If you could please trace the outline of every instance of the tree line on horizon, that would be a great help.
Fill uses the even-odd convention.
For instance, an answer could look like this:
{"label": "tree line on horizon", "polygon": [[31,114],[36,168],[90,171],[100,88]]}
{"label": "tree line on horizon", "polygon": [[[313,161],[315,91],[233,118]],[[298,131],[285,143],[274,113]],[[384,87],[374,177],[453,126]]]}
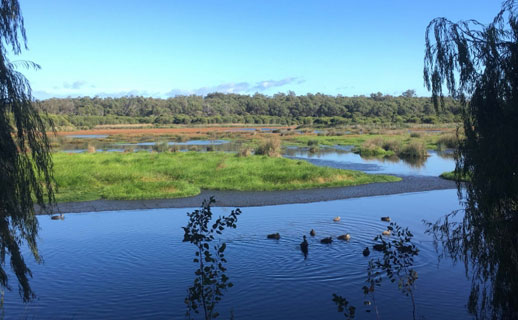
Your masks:
{"label": "tree line on horizon", "polygon": [[416,97],[413,90],[408,90],[400,96],[385,95],[379,92],[366,96],[355,96],[351,97],[316,94],[296,95],[292,92],[280,93],[270,96],[257,93],[253,95],[214,93],[203,96],[179,96],[165,99],[135,96],[129,96],[117,98],[86,97],[68,98],[54,98],[38,101],[38,108],[50,114],[57,126],[91,127],[102,124],[139,123],[149,123],[158,125],[175,124],[245,123],[255,124],[312,125],[331,125],[391,123],[448,123],[460,121],[462,111],[461,106],[452,99],[446,98],[444,107],[437,111],[430,97]]}

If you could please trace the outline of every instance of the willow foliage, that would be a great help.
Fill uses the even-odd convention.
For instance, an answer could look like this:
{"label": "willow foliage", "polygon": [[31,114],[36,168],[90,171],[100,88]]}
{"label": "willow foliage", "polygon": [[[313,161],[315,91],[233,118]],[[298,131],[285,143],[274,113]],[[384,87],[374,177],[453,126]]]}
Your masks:
{"label": "willow foliage", "polygon": [[9,52],[17,56],[26,45],[26,37],[23,19],[18,0],[1,0],[0,13],[0,201],[0,285],[9,288],[5,262],[10,261],[11,267],[19,282],[19,290],[25,302],[35,296],[29,284],[29,279],[32,275],[21,252],[21,246],[27,244],[37,262],[41,261],[37,247],[38,224],[34,208],[35,203],[46,209],[51,208],[47,205],[54,203],[54,195],[50,149],[45,130],[44,123],[32,104],[31,88],[26,78],[17,69],[19,65],[38,67],[34,64],[26,62],[11,62],[8,57]]}
{"label": "willow foliage", "polygon": [[518,207],[518,0],[508,0],[503,3],[501,10],[490,24],[485,25],[473,20],[462,21],[454,23],[444,18],[435,19],[429,25],[426,32],[426,50],[424,76],[427,87],[431,89],[437,107],[442,100],[445,90],[464,104],[463,122],[466,139],[460,144],[456,157],[456,173],[458,181],[464,176],[472,177],[464,192],[459,181],[459,197],[463,200],[465,210],[462,222],[456,223],[447,217],[433,226],[431,230],[442,244],[449,255],[466,263],[466,269],[472,276],[472,289],[468,305],[469,310],[479,318],[518,318]]}

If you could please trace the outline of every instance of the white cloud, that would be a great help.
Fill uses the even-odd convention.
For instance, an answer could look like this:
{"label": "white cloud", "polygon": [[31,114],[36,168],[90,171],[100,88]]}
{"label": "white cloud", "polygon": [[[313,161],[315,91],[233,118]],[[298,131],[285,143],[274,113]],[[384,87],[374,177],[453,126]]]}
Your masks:
{"label": "white cloud", "polygon": [[83,80],[77,80],[79,81],[69,82],[64,82],[63,84],[63,88],[67,89],[71,89],[76,90],[84,88],[87,84],[87,82]]}
{"label": "white cloud", "polygon": [[258,92],[267,90],[271,88],[284,86],[288,84],[294,83],[299,84],[305,81],[296,77],[290,77],[285,79],[277,80],[268,80],[256,82],[254,85],[248,82],[230,83],[225,83],[214,86],[197,88],[198,89],[191,90],[173,89],[166,93],[167,96],[172,97],[180,95],[201,95],[203,96],[209,93],[217,92],[226,93],[237,93]]}

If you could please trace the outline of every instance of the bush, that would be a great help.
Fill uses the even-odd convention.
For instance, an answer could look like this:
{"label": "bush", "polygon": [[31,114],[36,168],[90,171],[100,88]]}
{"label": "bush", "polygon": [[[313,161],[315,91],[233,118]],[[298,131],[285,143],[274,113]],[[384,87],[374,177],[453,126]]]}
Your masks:
{"label": "bush", "polygon": [[416,132],[412,132],[410,135],[411,138],[420,138],[421,136],[421,134]]}
{"label": "bush", "polygon": [[271,157],[276,157],[280,156],[281,146],[280,141],[281,140],[272,138],[263,143],[255,150],[255,154],[260,155],[265,155]]}
{"label": "bush", "polygon": [[457,148],[459,143],[458,139],[456,135],[441,135],[437,141],[437,145],[439,150],[440,150],[444,148],[452,149],[456,149]]}
{"label": "bush", "polygon": [[310,146],[318,146],[319,142],[318,144],[318,140],[308,140],[307,145]]}
{"label": "bush", "polygon": [[252,153],[252,149],[249,147],[244,147],[246,148],[242,148],[237,154],[238,157],[249,157]]}
{"label": "bush", "polygon": [[360,154],[360,156],[365,157],[381,157],[390,156],[394,155],[394,152],[385,150],[385,149],[380,146],[383,145],[384,141],[380,139],[373,139],[367,141],[363,143],[361,147],[353,148],[353,152]]}
{"label": "bush", "polygon": [[382,142],[381,147],[386,151],[392,151],[397,154],[398,153],[400,152],[401,148],[401,144],[399,141],[395,140],[386,140]]}
{"label": "bush", "polygon": [[427,156],[427,152],[424,144],[421,142],[414,141],[405,146],[397,155],[401,158],[409,158],[413,159],[418,158],[423,158]]}
{"label": "bush", "polygon": [[152,146],[152,150],[156,152],[164,152],[168,151],[169,147],[167,142],[163,141],[165,142],[158,142],[154,145]]}

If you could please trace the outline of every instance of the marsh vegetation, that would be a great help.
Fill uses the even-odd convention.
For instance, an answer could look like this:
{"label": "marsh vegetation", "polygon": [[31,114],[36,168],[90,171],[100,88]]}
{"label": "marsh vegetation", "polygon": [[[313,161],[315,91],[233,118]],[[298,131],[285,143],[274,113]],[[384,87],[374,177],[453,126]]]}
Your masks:
{"label": "marsh vegetation", "polygon": [[319,167],[302,160],[295,160],[279,157],[259,156],[239,157],[235,154],[218,152],[201,153],[197,152],[156,153],[139,152],[135,153],[96,153],[70,154],[58,153],[53,156],[56,170],[55,176],[59,189],[56,195],[57,201],[82,201],[102,199],[122,200],[139,199],[156,199],[192,196],[200,193],[200,189],[220,190],[253,191],[289,190],[329,187],[349,186],[377,182],[388,182],[399,181],[401,178],[385,175],[372,175],[356,171]]}

